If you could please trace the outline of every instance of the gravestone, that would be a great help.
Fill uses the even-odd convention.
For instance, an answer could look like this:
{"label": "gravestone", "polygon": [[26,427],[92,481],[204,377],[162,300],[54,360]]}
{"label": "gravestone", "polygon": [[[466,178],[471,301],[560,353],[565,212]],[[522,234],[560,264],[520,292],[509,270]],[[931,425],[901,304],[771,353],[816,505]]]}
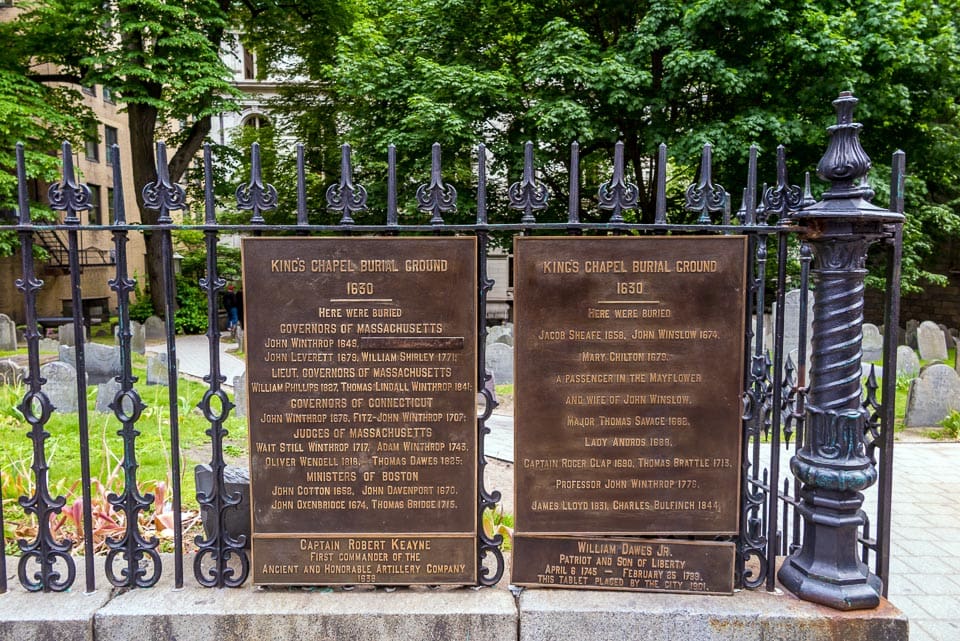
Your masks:
{"label": "gravestone", "polygon": [[48,352],[59,353],[60,344],[58,340],[50,338],[41,338],[38,343],[40,352]]}
{"label": "gravestone", "polygon": [[[251,541],[250,482],[248,467],[226,465],[223,474],[223,489],[229,496],[239,492],[241,499],[240,503],[233,509],[226,509],[223,514],[223,523],[225,531],[235,539],[242,535],[245,539],[244,547],[250,549]],[[195,479],[197,492],[209,495],[213,492],[214,481],[212,468],[206,464],[195,466]],[[216,522],[216,512],[207,506],[201,505],[201,515],[205,536],[209,538],[214,534]]]}
{"label": "gravestone", "polygon": [[157,316],[150,316],[144,321],[143,325],[145,333],[145,339],[148,341],[165,340],[165,325],[164,320]]}
{"label": "gravestone", "polygon": [[233,377],[234,401],[235,406],[234,413],[236,417],[246,417],[246,377],[245,373],[241,375]]}
{"label": "gravestone", "polygon": [[514,351],[512,346],[501,343],[493,343],[486,348],[486,363],[491,372],[497,384],[513,384],[514,380],[514,359],[513,357]]}
{"label": "gravestone", "polygon": [[[122,374],[121,357],[121,352],[119,348],[90,342],[84,345],[84,360],[87,379],[90,384],[100,384],[110,380]],[[68,363],[76,369],[76,347],[61,345],[59,351],[60,361]]]}
{"label": "gravestone", "polygon": [[955,370],[944,364],[938,362],[923,369],[918,377],[912,381],[908,396],[904,424],[908,427],[929,427],[936,426],[953,410],[960,409],[960,376]]}
{"label": "gravestone", "polygon": [[[799,323],[801,295],[799,288],[786,292],[784,303],[784,350],[789,351],[798,347],[800,328]],[[806,353],[808,357],[812,352],[813,320],[814,316],[814,295],[812,291],[807,291]],[[764,330],[770,332],[768,345],[772,354],[773,336],[778,312],[776,302],[773,306],[773,322]]]}
{"label": "gravestone", "polygon": [[920,359],[929,361],[932,360],[944,361],[948,358],[947,349],[947,345],[944,338],[944,334],[937,324],[931,321],[924,321],[917,329],[917,343]]}
{"label": "gravestone", "polygon": [[916,377],[920,371],[920,362],[915,351],[911,348],[905,345],[900,345],[897,351],[897,375],[900,376]]}
{"label": "gravestone", "polygon": [[513,338],[511,329],[502,325],[495,325],[488,328],[488,333],[486,339],[486,344],[491,345],[495,343],[501,343],[513,346]]}
{"label": "gravestone", "polygon": [[67,363],[58,361],[54,361],[40,366],[40,376],[48,381],[43,385],[42,390],[46,395],[57,412],[78,412],[77,373],[74,367]]}
{"label": "gravestone", "polygon": [[15,385],[21,383],[24,377],[23,373],[23,369],[12,360],[7,359],[5,360],[0,360],[0,384],[7,385]]}
{"label": "gravestone", "polygon": [[[139,354],[145,354],[145,348],[146,334],[144,325],[136,321],[130,320],[130,327],[131,336],[130,340],[131,352]],[[117,345],[120,343],[119,336],[120,327],[119,325],[114,328],[114,338]]]}
{"label": "gravestone", "polygon": [[117,394],[121,389],[121,384],[114,379],[98,384],[95,411],[99,413],[108,414],[113,414],[114,412],[109,406],[114,400]]}
{"label": "gravestone", "polygon": [[882,358],[883,344],[883,338],[877,326],[870,323],[864,323],[862,330],[863,337],[862,342],[862,361],[867,362],[877,361]]}
{"label": "gravestone", "polygon": [[151,353],[147,355],[147,376],[146,385],[157,385],[168,386],[168,381],[169,371],[167,353],[162,351],[161,353]]}
{"label": "gravestone", "polygon": [[[74,325],[72,322],[59,326],[58,331],[58,338],[61,345],[75,346],[76,342],[76,338],[74,330]],[[87,341],[86,330],[84,328],[83,337],[85,342]]]}
{"label": "gravestone", "polygon": [[17,332],[16,323],[7,315],[0,313],[0,351],[15,351],[17,348]]}
{"label": "gravestone", "polygon": [[909,319],[906,324],[904,335],[905,344],[914,349],[917,349],[917,332],[920,322],[914,319]]}

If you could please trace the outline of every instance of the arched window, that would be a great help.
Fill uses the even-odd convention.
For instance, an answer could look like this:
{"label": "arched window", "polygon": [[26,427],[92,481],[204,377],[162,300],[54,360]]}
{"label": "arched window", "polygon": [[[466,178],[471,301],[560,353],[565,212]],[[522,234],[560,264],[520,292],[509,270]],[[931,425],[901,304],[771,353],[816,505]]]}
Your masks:
{"label": "arched window", "polygon": [[269,119],[265,116],[261,114],[252,114],[244,119],[243,124],[244,127],[250,127],[257,130],[267,128],[271,126]]}

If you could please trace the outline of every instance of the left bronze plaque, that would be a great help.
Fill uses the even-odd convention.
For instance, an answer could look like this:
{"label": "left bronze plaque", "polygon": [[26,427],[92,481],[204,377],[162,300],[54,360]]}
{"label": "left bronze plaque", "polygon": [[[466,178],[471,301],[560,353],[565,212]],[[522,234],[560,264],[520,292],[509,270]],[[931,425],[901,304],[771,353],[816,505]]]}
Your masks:
{"label": "left bronze plaque", "polygon": [[242,243],[251,481],[253,579],[256,584],[324,585],[329,584],[473,584],[476,580],[477,483],[476,244],[475,238],[245,238]]}

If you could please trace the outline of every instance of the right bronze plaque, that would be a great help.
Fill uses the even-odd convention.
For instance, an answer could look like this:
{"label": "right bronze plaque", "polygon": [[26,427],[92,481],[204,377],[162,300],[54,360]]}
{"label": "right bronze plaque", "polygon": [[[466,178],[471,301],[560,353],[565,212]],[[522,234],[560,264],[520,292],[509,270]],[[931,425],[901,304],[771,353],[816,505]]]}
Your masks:
{"label": "right bronze plaque", "polygon": [[[515,449],[516,533],[518,537],[624,535],[734,535],[738,530],[740,435],[741,430],[746,276],[746,237],[739,236],[705,237],[645,237],[568,238],[522,237],[515,240],[516,359],[515,392]],[[525,566],[519,557],[513,567]]]}

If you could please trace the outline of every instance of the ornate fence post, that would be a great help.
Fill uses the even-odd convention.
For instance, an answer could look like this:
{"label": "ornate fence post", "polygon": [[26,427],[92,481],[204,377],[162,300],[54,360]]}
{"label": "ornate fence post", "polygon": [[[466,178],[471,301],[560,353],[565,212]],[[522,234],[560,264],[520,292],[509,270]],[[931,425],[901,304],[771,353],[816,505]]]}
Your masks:
{"label": "ornate fence post", "polygon": [[803,546],[785,560],[778,576],[783,585],[801,598],[845,611],[878,606],[882,584],[859,558],[857,538],[864,490],[876,481],[878,472],[865,452],[863,437],[866,414],[861,405],[861,358],[865,265],[868,246],[883,235],[885,224],[903,222],[903,215],[876,207],[869,202],[874,193],[862,180],[872,164],[858,141],[861,125],[851,120],[857,100],[850,92],[842,92],[835,102],[838,123],[828,129],[831,135],[828,148],[818,166],[818,176],[833,183],[820,202],[799,211],[793,218],[803,229],[803,236],[813,250],[816,312],[813,329],[811,383],[806,408],[806,429],[802,447],[789,463],[792,471],[802,484],[800,509],[804,522]]}

